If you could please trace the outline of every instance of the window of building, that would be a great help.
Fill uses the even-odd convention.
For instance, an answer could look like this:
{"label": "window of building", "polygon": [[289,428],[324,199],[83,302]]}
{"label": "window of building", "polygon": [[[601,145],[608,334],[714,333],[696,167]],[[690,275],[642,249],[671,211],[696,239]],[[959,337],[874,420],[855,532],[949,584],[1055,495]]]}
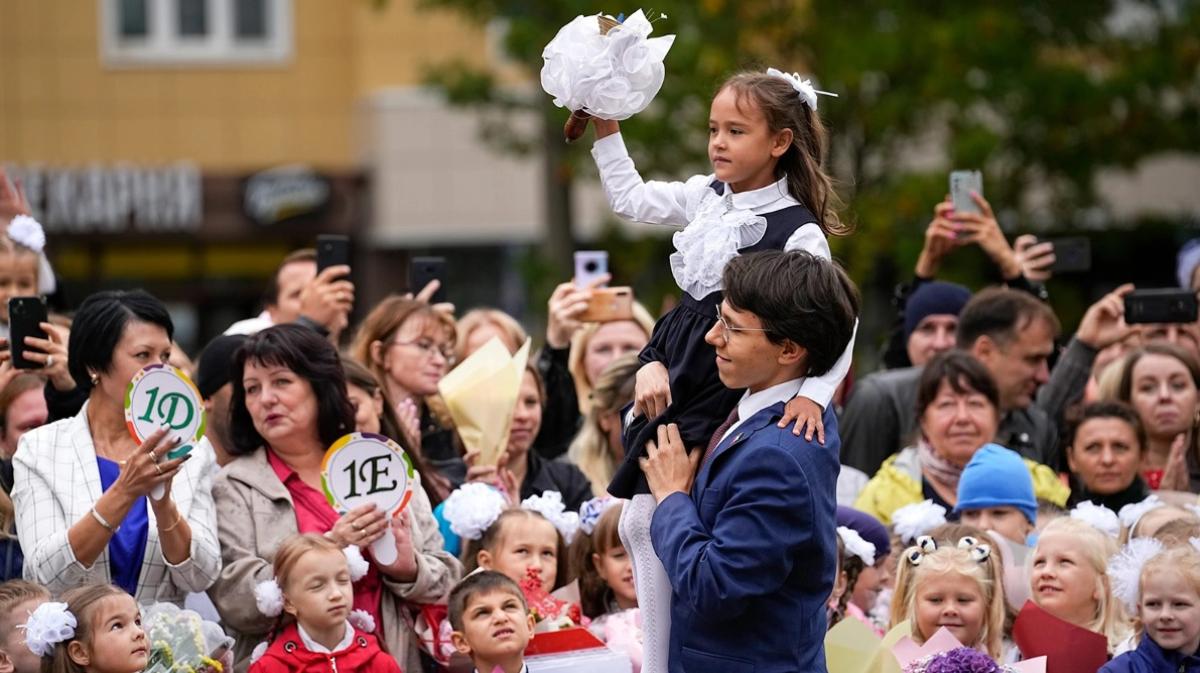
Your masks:
{"label": "window of building", "polygon": [[150,67],[162,65],[274,65],[286,63],[292,54],[292,0],[99,0],[101,7],[101,45],[104,64],[114,67]]}

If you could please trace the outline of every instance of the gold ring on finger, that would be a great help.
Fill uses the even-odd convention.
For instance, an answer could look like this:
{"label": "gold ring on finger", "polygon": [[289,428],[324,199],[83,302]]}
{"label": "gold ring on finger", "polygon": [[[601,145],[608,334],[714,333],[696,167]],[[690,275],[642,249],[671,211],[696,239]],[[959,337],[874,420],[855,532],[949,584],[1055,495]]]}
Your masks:
{"label": "gold ring on finger", "polygon": [[155,461],[154,466],[156,470],[156,471],[160,476],[164,474],[159,463]]}

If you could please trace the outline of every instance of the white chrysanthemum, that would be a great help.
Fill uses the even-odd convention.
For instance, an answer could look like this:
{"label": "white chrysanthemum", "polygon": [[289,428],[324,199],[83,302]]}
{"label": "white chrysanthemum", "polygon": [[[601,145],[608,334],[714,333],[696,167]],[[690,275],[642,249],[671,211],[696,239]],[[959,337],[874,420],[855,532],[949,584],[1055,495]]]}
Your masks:
{"label": "white chrysanthemum", "polygon": [[904,544],[911,544],[919,537],[946,523],[946,508],[927,499],[921,502],[907,505],[897,509],[892,515],[892,528]]}
{"label": "white chrysanthemum", "polygon": [[533,495],[521,502],[521,507],[539,513],[553,524],[569,545],[580,527],[580,516],[574,512],[567,512],[560,493],[556,491],[545,491],[540,495]]}
{"label": "white chrysanthemum", "polygon": [[370,568],[369,564],[363,556],[360,549],[357,546],[351,545],[344,548],[343,551],[346,557],[352,582],[357,582],[367,575]]}
{"label": "white chrysanthemum", "polygon": [[348,620],[353,627],[361,631],[368,633],[373,633],[376,628],[375,620],[366,610],[357,609],[350,612]]}
{"label": "white chrysanthemum", "polygon": [[29,650],[41,658],[51,654],[58,643],[67,641],[74,637],[77,624],[76,617],[69,611],[66,602],[47,602],[38,606],[30,615],[26,623],[20,627],[25,630],[25,643]]}
{"label": "white chrysanthemum", "polygon": [[1085,523],[1113,538],[1119,538],[1121,527],[1121,521],[1117,514],[1107,507],[1095,504],[1090,501],[1085,501],[1078,504],[1070,513],[1070,517]]}
{"label": "white chrysanthemum", "polygon": [[1119,512],[1119,519],[1124,527],[1132,531],[1143,516],[1149,512],[1165,505],[1166,503],[1159,499],[1157,495],[1151,495],[1139,502],[1128,504],[1122,507]]}
{"label": "white chrysanthemum", "polygon": [[275,579],[260,582],[255,586],[254,593],[257,608],[265,617],[278,617],[283,611],[284,598],[281,590]]}
{"label": "white chrysanthemum", "polygon": [[1139,598],[1140,576],[1145,563],[1165,549],[1161,542],[1153,538],[1133,538],[1109,561],[1108,572],[1111,581],[1112,593],[1126,608],[1130,614],[1136,614]]}
{"label": "white chrysanthemum", "polygon": [[606,34],[601,34],[597,15],[579,16],[562,28],[543,50],[544,63],[539,77],[544,90],[553,97],[555,105],[572,110],[582,110],[602,119],[623,120],[645,109],[659,92],[665,76],[664,59],[674,40],[674,35],[649,38],[653,26],[639,9]]}
{"label": "white chrysanthemum", "polygon": [[46,237],[42,226],[32,217],[25,215],[18,215],[11,220],[7,230],[7,235],[10,239],[24,247],[29,249],[36,253],[41,253],[44,249],[46,242]]}
{"label": "white chrysanthemum", "polygon": [[450,494],[443,505],[443,516],[455,534],[467,540],[477,540],[497,520],[508,504],[503,494],[486,484],[476,482],[465,484]]}
{"label": "white chrysanthemum", "polygon": [[845,526],[839,526],[836,530],[842,541],[847,554],[856,556],[862,560],[865,566],[869,567],[874,565],[875,559],[876,549],[874,544],[866,540],[855,530]]}

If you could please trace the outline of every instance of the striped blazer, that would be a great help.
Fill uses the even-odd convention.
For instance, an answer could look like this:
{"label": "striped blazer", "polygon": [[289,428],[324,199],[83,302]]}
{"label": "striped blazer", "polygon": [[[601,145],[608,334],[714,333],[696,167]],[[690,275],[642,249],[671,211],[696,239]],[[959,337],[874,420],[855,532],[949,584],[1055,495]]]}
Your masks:
{"label": "striped blazer", "polygon": [[[55,594],[84,583],[112,583],[107,546],[90,568],[77,561],[68,541],[68,529],[85,516],[102,494],[100,475],[85,404],[77,415],[38,428],[23,435],[14,458],[14,487],[12,493],[19,539],[25,552],[24,578],[42,584]],[[146,548],[135,597],[139,603],[170,602],[181,606],[187,593],[205,591],[219,575],[221,560],[211,488],[215,456],[210,444],[202,440],[192,451],[193,458],[185,463],[172,482],[171,496],[192,530],[191,556],[178,565],[170,565],[162,555],[153,508],[147,507],[149,522]]]}

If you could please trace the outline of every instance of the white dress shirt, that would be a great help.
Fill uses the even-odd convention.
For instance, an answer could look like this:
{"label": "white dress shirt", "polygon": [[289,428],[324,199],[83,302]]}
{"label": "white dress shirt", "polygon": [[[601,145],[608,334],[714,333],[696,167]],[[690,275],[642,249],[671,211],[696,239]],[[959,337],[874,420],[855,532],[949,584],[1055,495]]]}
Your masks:
{"label": "white dress shirt", "polygon": [[802,389],[803,378],[796,378],[774,385],[756,393],[746,390],[742,398],[737,405],[738,420],[730,426],[722,436],[721,441],[730,436],[747,420],[759,412],[779,402],[786,403],[795,397]]}
{"label": "white dress shirt", "polygon": [[[606,195],[614,212],[629,220],[683,227],[673,238],[677,250],[671,257],[672,272],[681,290],[698,299],[721,289],[721,275],[727,262],[738,254],[739,249],[756,244],[766,233],[766,221],[760,216],[800,204],[788,193],[786,178],[757,190],[719,195],[711,187],[714,175],[696,175],[684,182],[643,181],[628,153],[620,132],[595,141],[592,151]],[[819,377],[807,377],[798,394],[826,408],[849,370],[857,328],[857,322],[846,348],[830,371]],[[803,250],[828,261],[832,258],[825,234],[814,221],[800,226],[785,243],[784,250]]]}

